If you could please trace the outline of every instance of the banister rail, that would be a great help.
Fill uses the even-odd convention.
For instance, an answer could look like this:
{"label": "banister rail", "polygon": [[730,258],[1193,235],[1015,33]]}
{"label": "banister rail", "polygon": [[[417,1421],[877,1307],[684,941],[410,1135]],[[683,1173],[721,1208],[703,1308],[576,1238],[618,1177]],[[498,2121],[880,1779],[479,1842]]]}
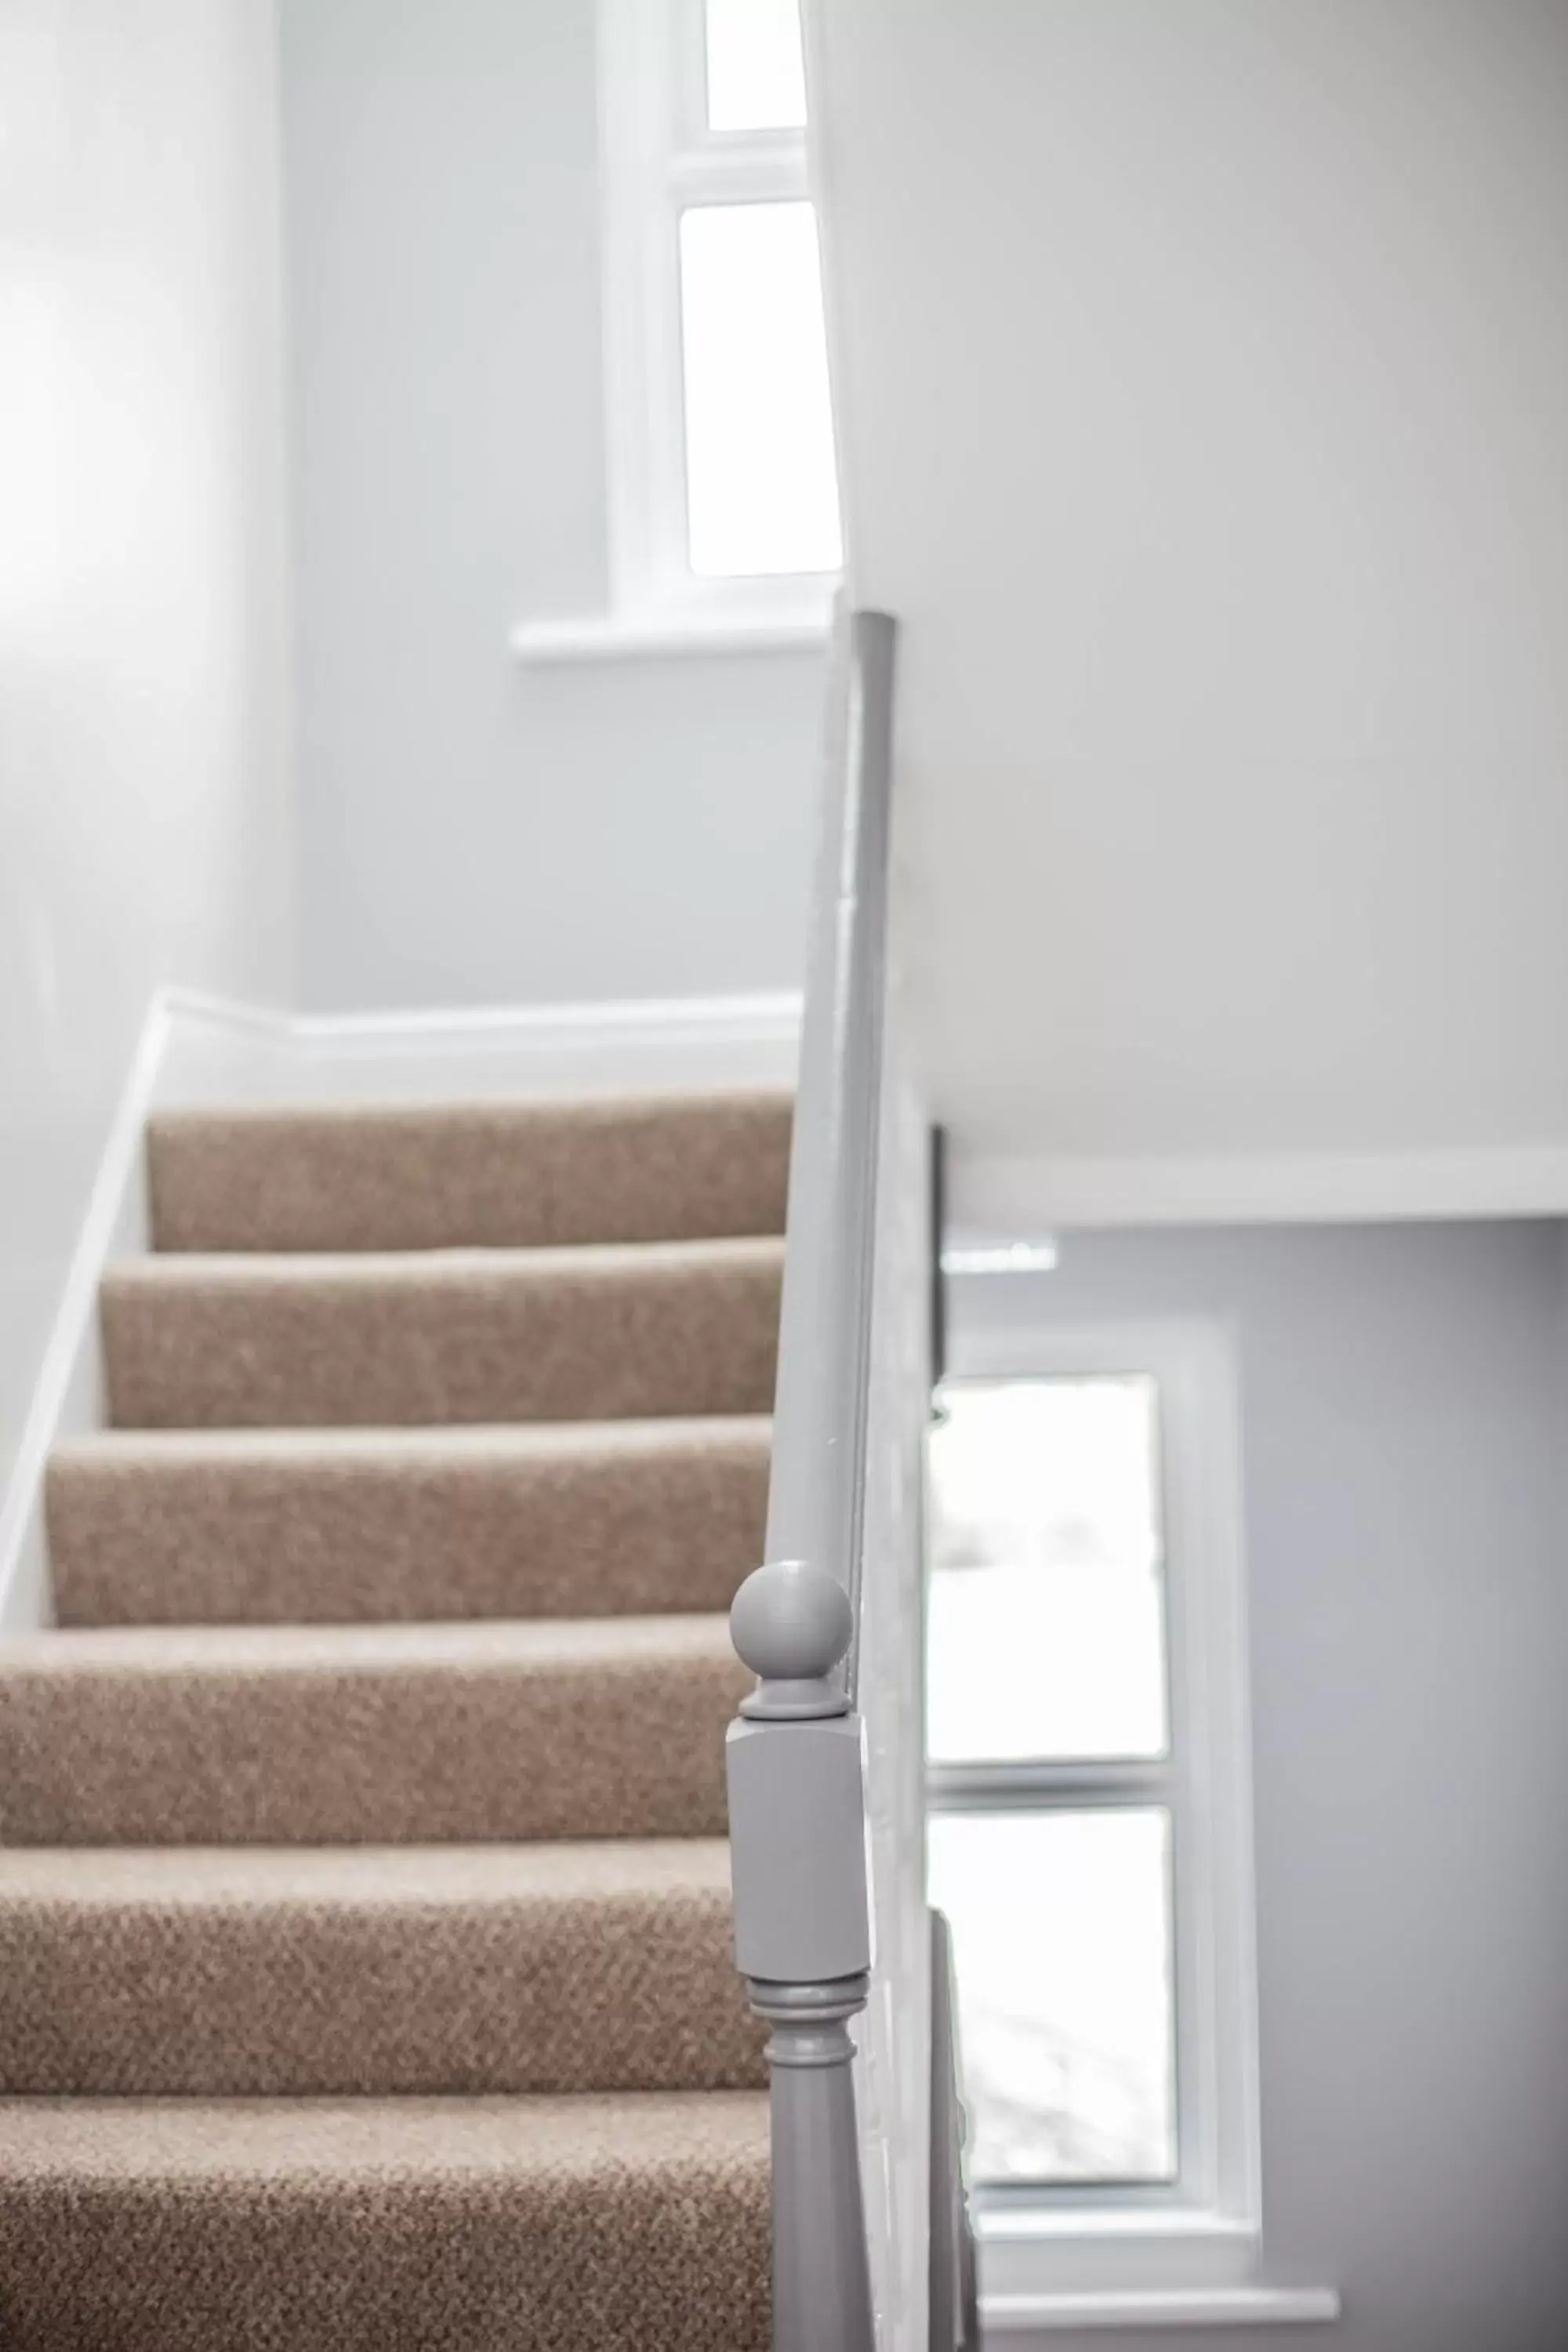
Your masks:
{"label": "banister rail", "polygon": [[828,746],[829,800],[820,845],[790,1177],[789,1231],[783,1298],[765,1556],[768,1560],[805,1559],[827,1567],[858,1601],[887,945],[895,623],[884,614],[857,613],[845,622],[842,686],[835,699],[836,739]]}
{"label": "banister rail", "polygon": [[771,2024],[774,2352],[873,2352],[876,2332],[848,2024],[868,2001],[870,1958],[862,1723],[856,1713],[888,925],[894,625],[888,615],[857,613],[836,632],[826,794],[813,918],[792,1158],[765,1561],[742,1586],[731,1619],[737,1651],[760,1679],[730,1734],[727,1754],[737,1959],[753,2006]]}

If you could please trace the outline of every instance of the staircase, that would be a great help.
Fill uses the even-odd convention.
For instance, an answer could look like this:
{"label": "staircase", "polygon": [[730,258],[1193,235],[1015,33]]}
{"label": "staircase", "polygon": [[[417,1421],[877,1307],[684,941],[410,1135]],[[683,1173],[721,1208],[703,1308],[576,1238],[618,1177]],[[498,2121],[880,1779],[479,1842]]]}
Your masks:
{"label": "staircase", "polygon": [[100,1299],[110,1430],[57,1452],[47,1495],[58,1627],[5,1644],[0,1681],[0,2336],[8,2352],[760,2352],[769,2340],[769,2157],[761,2038],[733,1970],[723,1789],[723,1733],[746,1685],[721,1612],[763,1551],[790,1108],[776,1093],[639,1100],[162,1117],[147,1139],[153,1254],[110,1272]]}

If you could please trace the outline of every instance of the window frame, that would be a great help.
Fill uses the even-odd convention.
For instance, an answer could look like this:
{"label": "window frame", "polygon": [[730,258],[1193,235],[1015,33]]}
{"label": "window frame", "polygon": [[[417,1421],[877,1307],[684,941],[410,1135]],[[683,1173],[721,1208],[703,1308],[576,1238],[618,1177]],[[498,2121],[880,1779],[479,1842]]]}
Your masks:
{"label": "window frame", "polygon": [[953,1327],[942,1384],[1144,1374],[1154,1381],[1164,1566],[1163,1601],[1168,1702],[1167,1755],[1155,1759],[931,1765],[927,1775],[930,1811],[944,1814],[1160,1806],[1170,1813],[1177,2172],[1172,2183],[979,2185],[974,2192],[988,2297],[1233,2284],[1255,2273],[1260,2229],[1256,1942],[1238,1388],[1234,1338],[1223,1325],[1201,1322],[1031,1319],[1026,1328],[967,1314]]}
{"label": "window frame", "polygon": [[603,221],[603,304],[608,535],[613,612],[630,629],[689,628],[700,634],[726,627],[790,635],[826,632],[839,576],[837,572],[707,578],[691,571],[689,550],[679,243],[679,214],[691,206],[810,201],[805,129],[713,132],[706,122],[706,29],[704,0],[599,0],[597,26]]}

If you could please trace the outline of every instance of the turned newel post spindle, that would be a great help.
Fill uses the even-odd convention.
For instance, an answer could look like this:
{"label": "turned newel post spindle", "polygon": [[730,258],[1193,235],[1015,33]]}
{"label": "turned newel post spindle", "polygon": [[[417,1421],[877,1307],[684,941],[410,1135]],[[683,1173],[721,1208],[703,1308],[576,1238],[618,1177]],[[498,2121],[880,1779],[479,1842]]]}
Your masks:
{"label": "turned newel post spindle", "polygon": [[729,1733],[727,1754],[737,1960],[753,2007],[769,2022],[773,2156],[774,2352],[873,2352],[874,2328],[847,2021],[866,2005],[870,1962],[860,1723],[838,1674],[850,1648],[854,1622],[847,1591],[827,1571],[805,1562],[777,1561],[759,1569],[742,1584],[731,1613],[734,1648],[760,1679]]}

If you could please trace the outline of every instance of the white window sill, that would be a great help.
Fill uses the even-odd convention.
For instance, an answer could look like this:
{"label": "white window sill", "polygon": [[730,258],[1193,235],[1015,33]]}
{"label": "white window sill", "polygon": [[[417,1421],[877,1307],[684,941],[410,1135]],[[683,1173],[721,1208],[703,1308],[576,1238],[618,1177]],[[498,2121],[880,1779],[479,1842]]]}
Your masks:
{"label": "white window sill", "polygon": [[790,613],[773,615],[757,611],[721,614],[690,613],[648,620],[619,615],[595,616],[554,622],[524,622],[513,629],[510,638],[511,652],[523,663],[536,666],[584,664],[656,659],[787,654],[821,654],[828,644],[829,617]]}
{"label": "white window sill", "polygon": [[982,2296],[981,2314],[985,2336],[1089,2329],[1179,2328],[1334,2323],[1341,2317],[1341,2299],[1334,2289],[1239,2285],[1194,2289],[1111,2291]]}
{"label": "white window sill", "polygon": [[983,2316],[987,2333],[1024,2338],[1052,2330],[1331,2324],[1341,2316],[1338,2291],[1327,2287],[1279,2285],[1261,2280],[1262,2245],[1256,2223],[1230,2212],[1180,2202],[1131,2216],[1127,2207],[1053,2208],[1042,2204],[982,2205],[975,2213]]}

